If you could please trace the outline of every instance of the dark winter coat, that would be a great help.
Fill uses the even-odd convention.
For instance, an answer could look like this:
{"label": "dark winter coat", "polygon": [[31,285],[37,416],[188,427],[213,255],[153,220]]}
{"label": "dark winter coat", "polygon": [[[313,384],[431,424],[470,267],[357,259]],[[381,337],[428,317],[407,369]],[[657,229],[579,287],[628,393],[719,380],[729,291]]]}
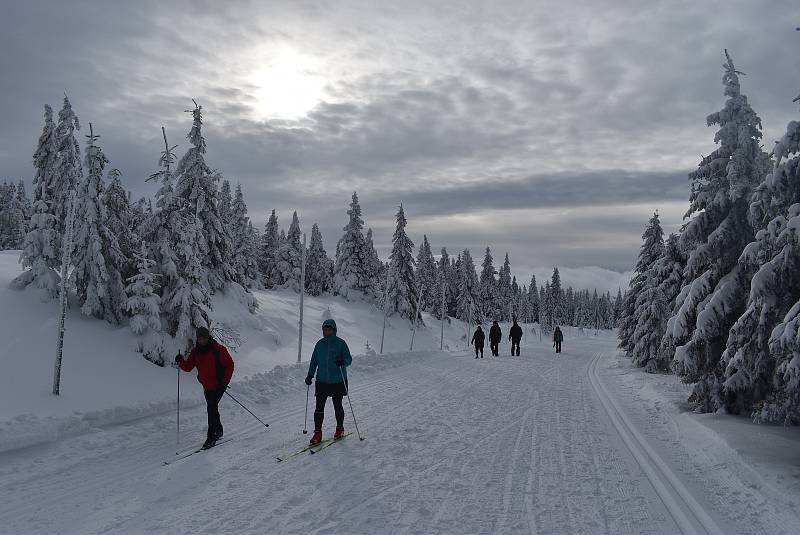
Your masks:
{"label": "dark winter coat", "polygon": [[489,338],[490,342],[495,343],[499,343],[502,339],[502,332],[499,325],[492,325],[489,332]]}
{"label": "dark winter coat", "polygon": [[557,328],[554,332],[553,337],[554,342],[562,342],[563,340],[563,334],[561,330]]}
{"label": "dark winter coat", "polygon": [[[318,390],[321,383],[331,384],[342,383],[347,379],[346,367],[352,363],[352,357],[345,341],[336,336],[337,328],[334,320],[330,319],[323,321],[323,326],[332,326],[333,334],[325,336],[316,343],[312,356],[307,375],[312,378],[316,374]],[[343,361],[343,367],[341,370],[336,364],[336,359],[341,356]]]}
{"label": "dark winter coat", "polygon": [[513,341],[518,341],[522,339],[523,333],[522,328],[516,323],[514,323],[509,332],[509,338]]}
{"label": "dark winter coat", "polygon": [[227,349],[211,337],[205,346],[195,345],[186,359],[180,360],[179,365],[182,370],[188,372],[196,367],[198,371],[197,377],[205,391],[213,391],[229,384],[234,370],[234,363]]}
{"label": "dark winter coat", "polygon": [[477,347],[484,347],[485,335],[482,329],[477,329],[473,335],[471,342]]}

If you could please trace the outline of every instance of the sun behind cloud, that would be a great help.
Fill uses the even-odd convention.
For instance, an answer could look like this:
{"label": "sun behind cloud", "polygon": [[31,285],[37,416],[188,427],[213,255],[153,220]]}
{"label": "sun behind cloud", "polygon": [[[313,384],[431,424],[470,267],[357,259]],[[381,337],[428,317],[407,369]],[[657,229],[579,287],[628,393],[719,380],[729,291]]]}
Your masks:
{"label": "sun behind cloud", "polygon": [[255,118],[263,120],[276,118],[281,119],[297,119],[306,115],[324,96],[324,90],[327,80],[319,71],[322,62],[317,58],[303,54],[285,44],[256,52],[253,56],[256,62],[247,80],[254,88],[253,93],[254,98],[253,109]]}

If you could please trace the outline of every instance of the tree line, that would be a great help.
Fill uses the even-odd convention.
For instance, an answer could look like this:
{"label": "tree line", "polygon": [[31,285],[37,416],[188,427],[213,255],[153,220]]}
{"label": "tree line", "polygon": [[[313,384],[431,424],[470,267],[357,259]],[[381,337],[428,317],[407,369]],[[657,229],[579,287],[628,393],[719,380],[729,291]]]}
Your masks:
{"label": "tree line", "polygon": [[562,288],[558,268],[540,289],[534,275],[528,284],[518,284],[507,253],[499,271],[494,268],[491,249],[487,246],[479,278],[469,248],[451,257],[444,246],[437,260],[425,235],[415,257],[415,246],[406,231],[407,221],[402,203],[398,208],[391,252],[386,263],[378,257],[371,228],[366,230],[357,193],[353,193],[342,235],[331,258],[327,255],[318,223],[313,224],[309,243],[304,250],[299,215],[294,211],[287,231],[281,227],[274,209],[261,233],[250,220],[241,184],[234,188],[221,172],[207,165],[202,106],[193,104],[187,149],[180,159],[162,127],[164,144],[153,173],[146,178],[159,186],[153,199],[142,198],[134,202],[122,182],[122,172],[113,166],[102,148],[99,134],[90,122],[83,152],[77,137],[81,124],[66,95],[56,121],[51,106],[44,106],[44,123],[33,158],[35,172],[32,201],[27,200],[23,185],[3,184],[0,194],[1,217],[15,224],[1,227],[3,248],[21,248],[20,261],[26,270],[11,283],[14,288],[38,288],[46,300],[58,297],[63,254],[71,250],[68,290],[74,293],[83,314],[118,324],[127,322],[137,338],[138,350],[151,361],[163,366],[174,350],[189,347],[195,327],[211,327],[212,296],[219,292],[231,293],[252,313],[258,307],[252,289],[290,289],[299,292],[303,257],[306,263],[304,290],[313,296],[328,294],[376,303],[385,313],[412,318],[427,310],[437,318],[452,317],[473,323],[489,320],[539,322],[549,331],[557,324],[596,328],[614,328],[620,315],[621,297]]}

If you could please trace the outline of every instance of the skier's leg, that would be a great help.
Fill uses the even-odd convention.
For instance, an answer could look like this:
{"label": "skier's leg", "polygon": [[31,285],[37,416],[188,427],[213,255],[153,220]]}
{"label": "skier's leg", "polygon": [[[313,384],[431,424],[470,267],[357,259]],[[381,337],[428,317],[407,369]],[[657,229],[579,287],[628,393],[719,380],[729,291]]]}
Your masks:
{"label": "skier's leg", "polygon": [[334,408],[337,427],[342,429],[345,415],[345,412],[343,406],[343,396],[339,395],[335,395],[337,396],[332,396],[332,400]]}
{"label": "skier's leg", "polygon": [[208,428],[207,433],[207,441],[212,441],[217,439],[217,432],[221,427],[218,406],[220,399],[219,392],[215,390],[204,391],[204,395],[207,405]]}
{"label": "skier's leg", "polygon": [[314,419],[315,431],[321,431],[324,419],[324,412],[327,396],[317,394],[315,397],[316,401],[316,405],[314,413]]}

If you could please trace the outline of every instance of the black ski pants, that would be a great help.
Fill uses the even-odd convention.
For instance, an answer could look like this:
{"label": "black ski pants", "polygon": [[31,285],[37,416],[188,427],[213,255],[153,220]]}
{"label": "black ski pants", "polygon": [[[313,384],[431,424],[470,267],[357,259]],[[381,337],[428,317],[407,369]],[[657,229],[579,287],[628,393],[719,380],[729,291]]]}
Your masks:
{"label": "black ski pants", "polygon": [[561,351],[561,341],[555,341],[556,353],[560,353]]}
{"label": "black ski pants", "polygon": [[512,339],[511,352],[512,356],[519,356],[520,354],[520,340],[516,340]]}
{"label": "black ski pants", "polygon": [[220,401],[224,394],[225,389],[219,389],[217,390],[205,390],[204,394],[207,405],[208,421],[208,425],[207,440],[215,440],[223,436],[223,427],[221,423],[218,406]]}
{"label": "black ski pants", "polygon": [[[316,404],[314,415],[315,430],[321,430],[323,424],[325,407],[328,395],[320,395],[319,393],[315,396]],[[333,403],[337,427],[343,427],[345,412],[343,406],[343,395],[330,395]]]}
{"label": "black ski pants", "polygon": [[476,358],[478,358],[478,354],[480,351],[480,358],[483,358],[483,346],[482,344],[480,345],[475,345],[475,350]]}
{"label": "black ski pants", "polygon": [[490,345],[491,351],[493,356],[499,356],[499,342],[497,341],[490,341]]}

